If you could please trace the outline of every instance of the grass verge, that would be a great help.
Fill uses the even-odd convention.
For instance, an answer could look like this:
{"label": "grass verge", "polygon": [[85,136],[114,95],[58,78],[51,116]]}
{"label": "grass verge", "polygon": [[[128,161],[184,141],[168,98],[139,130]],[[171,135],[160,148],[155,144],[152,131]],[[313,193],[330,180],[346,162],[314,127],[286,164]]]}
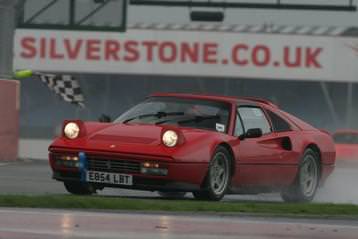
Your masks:
{"label": "grass verge", "polygon": [[95,209],[118,210],[151,211],[182,212],[197,212],[237,213],[258,214],[262,215],[265,214],[279,216],[302,216],[325,217],[336,217],[338,216],[358,218],[358,205],[344,204],[330,204],[312,203],[302,204],[288,203],[266,202],[212,202],[189,200],[177,200],[145,199],[122,198],[114,197],[90,196],[54,195],[34,196],[12,195],[0,196],[0,207],[45,208],[80,209]]}

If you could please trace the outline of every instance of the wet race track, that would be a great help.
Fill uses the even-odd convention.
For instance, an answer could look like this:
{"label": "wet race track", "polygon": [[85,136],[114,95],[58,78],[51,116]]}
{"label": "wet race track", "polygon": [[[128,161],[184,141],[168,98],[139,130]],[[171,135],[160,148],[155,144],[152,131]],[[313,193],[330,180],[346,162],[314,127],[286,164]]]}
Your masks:
{"label": "wet race track", "polygon": [[269,218],[237,217],[229,216],[193,215],[140,214],[134,213],[130,214],[122,213],[85,212],[62,210],[42,210],[23,209],[19,210],[13,209],[2,209],[0,213],[0,238],[23,239],[68,238],[72,239],[93,238],[109,239],[114,238],[161,239],[186,239],[193,238],[198,239],[227,238],[250,239],[264,239],[287,238],[293,239],[304,238],[316,239],[320,238],[329,239],[343,238],[356,239],[358,234],[358,222],[326,220],[289,219]]}
{"label": "wet race track", "polygon": [[[0,194],[66,194],[63,184],[51,179],[51,172],[47,160],[24,160],[13,163],[0,163]],[[345,203],[353,203],[358,204],[358,193],[356,189],[356,182],[358,182],[358,164],[356,169],[350,165],[339,166],[338,165],[324,187],[320,189],[316,197],[315,201],[320,202]],[[113,189],[107,188],[97,193],[100,195],[110,195],[128,197],[141,197],[160,198],[156,192],[136,191],[120,189]],[[260,201],[281,201],[279,194],[261,194],[259,195],[229,195],[225,196],[224,200],[233,201],[247,200]],[[191,198],[191,194],[187,194],[187,198]]]}
{"label": "wet race track", "polygon": [[[241,216],[228,216],[209,214],[204,215],[174,214],[125,213],[121,212],[114,213],[95,211],[87,211],[32,209],[21,209],[5,208],[0,210],[0,238],[22,239],[63,238],[79,239],[86,238],[156,238],[182,239],[187,238],[203,239],[218,238],[251,238],[255,239],[272,238],[323,238],[327,239],[334,238],[357,238],[358,232],[358,220],[291,219],[283,218],[264,218]],[[0,188],[1,194],[67,194],[62,184],[51,179],[51,173],[47,161],[43,160],[24,160],[13,163],[0,163]],[[316,202],[354,203],[358,203],[358,195],[355,184],[358,178],[356,170],[350,167],[338,167],[331,178],[321,190],[316,198]],[[161,198],[154,192],[147,192],[116,189],[105,189],[98,194],[135,198]],[[236,202],[251,200],[256,201],[282,201],[277,193],[247,196],[235,195],[227,195],[224,200]],[[188,194],[188,200],[192,196]]]}

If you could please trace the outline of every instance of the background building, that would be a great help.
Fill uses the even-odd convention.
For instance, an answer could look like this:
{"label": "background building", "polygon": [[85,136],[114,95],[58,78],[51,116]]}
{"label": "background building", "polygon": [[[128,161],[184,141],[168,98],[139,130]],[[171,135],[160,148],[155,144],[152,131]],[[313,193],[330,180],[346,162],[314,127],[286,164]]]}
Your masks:
{"label": "background building", "polygon": [[[21,138],[52,138],[65,118],[79,118],[89,120],[97,120],[102,113],[109,114],[114,118],[149,94],[158,91],[202,93],[264,97],[270,99],[278,104],[284,109],[295,114],[311,123],[315,126],[333,131],[338,128],[358,128],[358,114],[355,109],[356,96],[357,56],[358,58],[355,22],[358,18],[357,13],[337,12],[288,11],[269,10],[225,9],[225,20],[222,24],[212,23],[190,23],[189,12],[194,9],[139,6],[129,5],[128,10],[128,31],[124,33],[70,32],[31,30],[18,29],[15,38],[15,53],[14,68],[29,68],[41,71],[73,74],[80,81],[86,100],[86,108],[82,109],[62,101],[37,79],[27,79],[22,81],[21,94]],[[40,17],[40,22],[55,21],[57,16],[59,22],[64,21],[63,11],[48,11]],[[79,55],[75,54],[76,44],[87,44],[90,39],[100,43],[93,43],[92,47],[100,49],[93,51],[92,59],[88,59],[88,45],[79,46]],[[152,61],[148,59],[148,49],[142,44],[147,41],[153,41],[157,44]],[[120,44],[131,41],[135,43],[124,46],[106,45],[105,41],[115,41]],[[106,14],[98,14],[88,23],[100,21],[105,22]],[[130,59],[116,61],[115,51]],[[71,44],[70,49],[76,56],[69,56],[64,44]],[[32,1],[34,11],[41,5],[44,1]],[[342,1],[316,1],[320,3],[338,4]],[[116,15],[116,9],[108,9],[107,15]],[[183,50],[183,42],[188,44],[191,50]],[[106,57],[105,47],[112,48]],[[69,43],[64,43],[64,39],[69,39]],[[78,43],[80,38],[86,43]],[[163,48],[160,54],[159,44]],[[241,63],[248,60],[248,65]],[[195,44],[200,48],[197,52]]]}

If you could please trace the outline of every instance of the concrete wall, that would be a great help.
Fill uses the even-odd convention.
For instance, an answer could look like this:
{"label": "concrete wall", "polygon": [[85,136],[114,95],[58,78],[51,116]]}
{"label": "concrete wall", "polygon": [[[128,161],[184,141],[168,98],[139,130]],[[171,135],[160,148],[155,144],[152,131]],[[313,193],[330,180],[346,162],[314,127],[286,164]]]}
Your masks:
{"label": "concrete wall", "polygon": [[19,82],[12,80],[6,80],[0,79],[0,161],[13,161],[17,159],[18,153],[19,130],[19,126],[20,92],[20,86]]}

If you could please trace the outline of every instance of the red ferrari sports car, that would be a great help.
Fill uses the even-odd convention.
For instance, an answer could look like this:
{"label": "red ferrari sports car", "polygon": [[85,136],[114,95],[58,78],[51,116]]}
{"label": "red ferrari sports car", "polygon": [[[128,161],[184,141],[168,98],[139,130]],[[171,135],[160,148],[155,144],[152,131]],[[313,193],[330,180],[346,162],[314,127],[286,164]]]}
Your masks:
{"label": "red ferrari sports car", "polygon": [[157,191],[162,195],[171,195],[182,196],[187,192],[192,192],[196,199],[219,200],[227,193],[236,193],[249,194],[279,191],[285,201],[311,201],[320,185],[334,169],[335,159],[335,150],[332,137],[326,132],[318,130],[299,119],[281,110],[271,102],[259,98],[214,96],[186,94],[163,93],[152,95],[120,116],[112,123],[86,122],[78,120],[69,120],[64,122],[62,136],[56,139],[49,147],[49,157],[54,179],[62,181],[69,192],[75,194],[90,194],[107,187],[117,187],[131,189]]}

